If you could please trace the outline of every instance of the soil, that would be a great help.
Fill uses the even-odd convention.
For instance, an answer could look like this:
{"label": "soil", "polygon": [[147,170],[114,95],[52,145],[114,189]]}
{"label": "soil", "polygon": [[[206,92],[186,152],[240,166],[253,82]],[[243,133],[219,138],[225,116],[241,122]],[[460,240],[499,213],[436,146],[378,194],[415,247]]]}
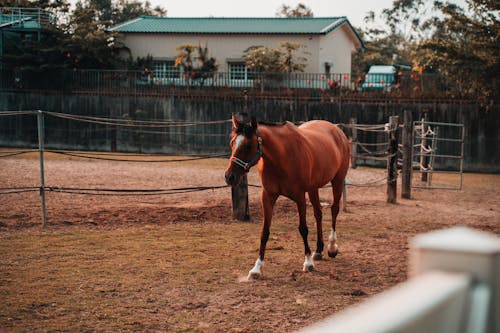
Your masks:
{"label": "soil", "polygon": [[[71,194],[48,191],[46,196],[47,226],[42,228],[40,197],[37,191],[0,195],[0,296],[0,328],[24,331],[94,331],[255,332],[286,332],[298,329],[334,313],[407,279],[407,261],[412,237],[423,232],[460,225],[500,235],[500,175],[464,174],[462,190],[442,190],[412,189],[412,199],[401,199],[398,192],[397,204],[386,204],[385,170],[359,167],[348,174],[347,212],[340,212],[337,229],[340,252],[337,258],[318,261],[314,272],[302,273],[303,245],[298,231],[296,206],[287,198],[280,198],[275,209],[263,278],[248,283],[245,277],[258,255],[260,221],[259,178],[253,169],[249,177],[249,194],[251,223],[231,220],[230,188],[219,188],[196,192],[156,195],[103,195]],[[88,192],[88,188],[115,189],[167,189],[189,187],[217,187],[224,185],[223,174],[227,161],[220,159],[165,163],[123,162],[96,160],[45,154],[45,184],[49,187],[71,187],[76,192]],[[37,187],[40,181],[38,156],[33,153],[0,159],[0,188]],[[331,201],[331,189],[325,188],[319,192],[324,206],[323,233],[328,234],[331,221],[328,205]],[[435,184],[459,185],[458,175],[434,175]],[[308,207],[309,242],[314,250],[316,232],[312,208]]]}

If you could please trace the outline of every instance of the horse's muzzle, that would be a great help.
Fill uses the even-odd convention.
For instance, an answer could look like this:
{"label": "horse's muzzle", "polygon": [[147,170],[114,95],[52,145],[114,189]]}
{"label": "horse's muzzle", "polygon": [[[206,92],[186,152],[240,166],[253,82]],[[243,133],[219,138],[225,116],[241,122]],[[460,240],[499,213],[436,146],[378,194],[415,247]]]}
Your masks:
{"label": "horse's muzzle", "polygon": [[236,175],[233,172],[227,171],[225,173],[225,180],[227,184],[233,187],[237,185],[238,185],[239,182],[241,177],[240,177]]}

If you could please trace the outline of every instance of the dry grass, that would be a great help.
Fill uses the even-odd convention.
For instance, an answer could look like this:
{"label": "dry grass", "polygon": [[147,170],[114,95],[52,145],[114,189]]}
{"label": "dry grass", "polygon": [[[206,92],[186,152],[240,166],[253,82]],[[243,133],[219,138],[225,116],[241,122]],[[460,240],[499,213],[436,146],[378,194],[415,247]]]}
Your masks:
{"label": "dry grass", "polygon": [[[288,332],[307,325],[406,279],[408,240],[418,233],[459,224],[500,234],[498,199],[499,195],[500,175],[465,174],[463,191],[438,191],[414,190],[413,200],[402,200],[396,205],[385,204],[385,188],[350,188],[348,199],[349,212],[341,214],[338,229],[341,252],[337,259],[318,262],[315,273],[302,273],[303,247],[297,228],[295,206],[284,198],[278,201],[262,279],[249,283],[244,278],[257,257],[260,227],[259,222],[245,223],[230,221],[229,195],[226,190],[171,197],[125,198],[100,198],[50,194],[48,198],[49,227],[39,228],[39,209],[36,194],[3,196],[0,213],[0,330],[13,331],[160,331],[183,332]],[[197,178],[217,184],[226,160],[201,161],[169,166],[166,173],[164,166],[128,164],[117,167],[107,162],[85,162],[50,158],[47,162],[48,182],[54,185],[90,183],[97,186],[162,187],[198,183]],[[13,158],[3,163],[2,184],[24,184],[36,181],[36,163],[30,158]],[[259,221],[258,189],[251,188],[250,199],[253,218]],[[361,180],[366,173],[375,179],[384,171],[361,168],[350,176]],[[311,244],[315,244],[312,210],[308,209]],[[331,218],[325,208],[324,231],[328,231]],[[321,200],[329,201],[329,190],[324,189]],[[79,180],[85,172],[94,175],[92,179]],[[257,183],[256,175],[252,172],[250,182]],[[116,179],[115,174],[131,176]],[[441,181],[455,182],[445,176]]]}

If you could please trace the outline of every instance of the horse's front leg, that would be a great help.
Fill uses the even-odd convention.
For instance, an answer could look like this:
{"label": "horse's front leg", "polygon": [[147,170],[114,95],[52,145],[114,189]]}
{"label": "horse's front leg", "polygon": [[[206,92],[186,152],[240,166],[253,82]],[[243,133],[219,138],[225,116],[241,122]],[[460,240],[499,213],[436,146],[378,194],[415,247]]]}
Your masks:
{"label": "horse's front leg", "polygon": [[314,271],[314,265],[313,261],[311,257],[311,251],[307,240],[308,234],[308,229],[306,221],[306,207],[305,192],[301,197],[296,200],[299,216],[299,231],[302,237],[304,243],[305,255],[305,260],[303,266],[303,271]]}
{"label": "horse's front leg", "polygon": [[274,205],[279,195],[269,193],[264,189],[262,192],[262,205],[263,217],[259,255],[253,268],[249,271],[248,280],[259,278],[262,274],[262,267],[264,263],[265,250],[267,242],[269,238],[270,230],[271,223]]}

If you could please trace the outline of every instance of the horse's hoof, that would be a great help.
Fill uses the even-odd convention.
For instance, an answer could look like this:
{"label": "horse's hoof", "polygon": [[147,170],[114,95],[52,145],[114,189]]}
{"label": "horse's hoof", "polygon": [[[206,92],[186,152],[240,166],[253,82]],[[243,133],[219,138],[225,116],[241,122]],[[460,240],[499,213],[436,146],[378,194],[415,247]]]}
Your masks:
{"label": "horse's hoof", "polygon": [[338,245],[336,244],[334,244],[334,245],[330,247],[329,245],[328,250],[328,255],[331,259],[332,258],[336,257],[339,251]]}
{"label": "horse's hoof", "polygon": [[338,249],[336,249],[336,250],[332,252],[328,251],[328,255],[330,258],[334,258],[336,257],[338,253]]}
{"label": "horse's hoof", "polygon": [[305,272],[313,272],[314,270],[314,266],[312,265],[304,265],[303,270]]}
{"label": "horse's hoof", "polygon": [[315,252],[313,255],[313,260],[317,261],[322,260],[322,253]]}
{"label": "horse's hoof", "polygon": [[261,274],[259,273],[253,272],[249,272],[248,277],[247,275],[247,280],[250,281],[252,281],[257,280],[261,278]]}

